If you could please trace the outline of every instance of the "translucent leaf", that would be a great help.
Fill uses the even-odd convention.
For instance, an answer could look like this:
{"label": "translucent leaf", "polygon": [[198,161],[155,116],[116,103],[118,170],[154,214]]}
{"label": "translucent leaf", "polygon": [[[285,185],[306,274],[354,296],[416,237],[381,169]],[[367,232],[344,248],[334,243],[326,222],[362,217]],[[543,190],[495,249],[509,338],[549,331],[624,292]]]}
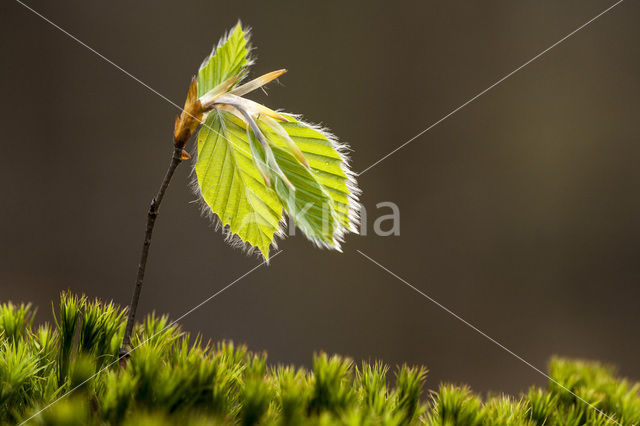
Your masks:
{"label": "translucent leaf", "polygon": [[295,190],[286,185],[278,175],[274,176],[274,188],[289,215],[293,217],[296,225],[311,241],[318,245],[330,248],[339,249],[339,242],[334,239],[340,224],[334,211],[332,199],[318,182],[312,172],[298,161],[291,153],[281,147],[275,146],[273,151],[276,161]]}
{"label": "translucent leaf", "polygon": [[320,128],[303,122],[291,115],[283,115],[241,96],[282,75],[284,70],[269,73],[241,86],[237,86],[250,63],[245,32],[238,24],[219,44],[210,57],[205,60],[198,73],[198,92],[201,103],[209,112],[198,136],[198,156],[195,169],[197,182],[196,189],[206,204],[205,211],[217,215],[229,239],[234,243],[249,248],[258,248],[265,258],[269,258],[269,249],[280,229],[284,209],[304,234],[317,245],[339,250],[345,232],[357,232],[356,222],[358,217],[357,188],[349,170],[343,148],[332,135]]}
{"label": "translucent leaf", "polygon": [[[341,237],[348,222],[344,222],[342,217],[336,209],[337,205],[330,193],[331,188],[322,183],[320,177],[315,170],[309,167],[306,160],[300,161],[299,156],[300,150],[282,125],[271,118],[262,116],[258,121],[260,129],[272,146],[272,150],[277,164],[291,183],[292,188],[284,184],[278,176],[273,176],[275,190],[284,205],[287,212],[294,220],[296,224],[311,241],[320,246],[336,249],[340,248]],[[332,147],[332,152],[336,155],[340,165],[341,157]]]}
{"label": "translucent leaf", "polygon": [[283,206],[275,191],[267,186],[262,174],[256,165],[250,147],[245,124],[237,116],[222,110],[214,110],[209,115],[198,136],[198,156],[195,168],[197,180],[197,190],[211,212],[217,215],[230,243],[243,246],[247,243],[252,246],[258,248],[265,258],[269,258],[269,249],[279,228],[279,223],[282,217]]}
{"label": "translucent leaf", "polygon": [[239,22],[226,36],[221,39],[216,48],[214,48],[210,56],[205,59],[200,67],[198,74],[198,97],[200,97],[223,82],[243,72],[246,67],[252,63],[248,56],[249,49],[248,44],[248,35],[243,29]]}
{"label": "translucent leaf", "polygon": [[[302,152],[309,165],[311,174],[315,180],[332,200],[332,205],[339,222],[337,241],[340,242],[343,234],[347,232],[357,232],[357,223],[359,219],[359,204],[357,200],[359,192],[353,177],[353,173],[349,171],[347,158],[344,147],[326,130],[299,120],[294,116],[286,114],[280,114],[289,121],[278,123]],[[270,141],[286,149],[288,144],[276,131],[268,132],[265,133]]]}

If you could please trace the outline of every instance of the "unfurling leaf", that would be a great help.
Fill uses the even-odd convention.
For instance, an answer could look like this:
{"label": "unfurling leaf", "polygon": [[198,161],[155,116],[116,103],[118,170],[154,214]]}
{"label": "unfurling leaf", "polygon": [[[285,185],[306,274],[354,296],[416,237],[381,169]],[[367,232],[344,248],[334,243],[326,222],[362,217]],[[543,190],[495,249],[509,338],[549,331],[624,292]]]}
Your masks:
{"label": "unfurling leaf", "polygon": [[212,52],[203,62],[200,67],[197,80],[198,85],[197,90],[198,96],[201,97],[209,91],[217,86],[221,83],[236,76],[244,77],[245,68],[252,63],[248,56],[250,48],[248,45],[248,36],[242,28],[239,22],[229,34],[222,38]]}
{"label": "unfurling leaf", "polygon": [[284,213],[291,217],[299,229],[317,246],[339,250],[345,232],[356,232],[359,207],[357,200],[359,192],[348,166],[344,146],[339,144],[334,136],[323,129],[303,122],[296,116],[278,112],[242,96],[281,76],[286,70],[274,71],[244,84],[240,83],[247,74],[248,67],[252,62],[249,58],[248,36],[239,23],[218,45],[199,69],[197,83],[198,100],[202,108],[204,121],[198,135],[195,189],[204,202],[204,211],[218,216],[220,225],[230,241],[251,250],[256,247],[268,260],[270,247],[275,246],[274,237],[283,234]]}

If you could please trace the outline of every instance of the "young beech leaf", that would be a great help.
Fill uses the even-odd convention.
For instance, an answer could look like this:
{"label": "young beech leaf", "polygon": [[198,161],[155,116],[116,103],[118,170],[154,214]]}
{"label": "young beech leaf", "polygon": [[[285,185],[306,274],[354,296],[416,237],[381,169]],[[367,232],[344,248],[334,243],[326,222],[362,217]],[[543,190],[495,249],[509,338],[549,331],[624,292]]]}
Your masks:
{"label": "young beech leaf", "polygon": [[223,82],[237,76],[244,77],[245,68],[252,63],[248,56],[250,48],[248,45],[248,36],[242,28],[239,22],[226,36],[222,38],[209,56],[205,59],[200,67],[197,80],[198,88],[198,96],[201,97],[209,91],[215,88]]}
{"label": "young beech leaf", "polygon": [[245,125],[238,117],[226,111],[212,110],[198,134],[198,158],[195,166],[198,188],[209,210],[218,216],[231,243],[238,244],[247,243],[258,248],[266,259],[283,214],[283,205],[274,191],[265,184],[263,177],[252,156]]}
{"label": "young beech leaf", "polygon": [[274,238],[283,234],[284,214],[290,216],[301,231],[318,246],[339,250],[345,232],[356,232],[359,208],[357,197],[359,193],[345,155],[346,146],[339,144],[336,138],[325,130],[301,121],[297,116],[277,112],[263,105],[242,97],[283,74],[285,70],[274,71],[242,85],[240,81],[246,76],[248,67],[252,62],[248,57],[248,36],[239,23],[221,41],[199,69],[197,83],[197,92],[203,111],[204,122],[198,135],[195,189],[204,202],[204,211],[217,216],[225,234],[230,241],[251,250],[255,248],[268,260],[270,247],[275,245]]}
{"label": "young beech leaf", "polygon": [[[359,208],[357,197],[360,192],[356,185],[353,172],[349,169],[345,153],[347,147],[339,143],[334,136],[324,129],[309,124],[298,120],[294,115],[282,114],[287,121],[278,123],[284,130],[301,151],[309,164],[311,173],[315,179],[323,188],[332,199],[332,205],[338,217],[340,228],[337,237],[340,243],[343,234],[347,232],[358,232],[357,227]],[[283,146],[288,145],[277,134],[267,133],[267,137],[273,143]]]}

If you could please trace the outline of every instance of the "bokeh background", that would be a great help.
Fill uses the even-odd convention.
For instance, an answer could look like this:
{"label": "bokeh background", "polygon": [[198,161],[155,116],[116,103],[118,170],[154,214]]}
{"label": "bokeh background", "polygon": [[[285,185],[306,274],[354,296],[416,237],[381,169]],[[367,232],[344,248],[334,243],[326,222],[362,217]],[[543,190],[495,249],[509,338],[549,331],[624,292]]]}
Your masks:
{"label": "bokeh background", "polygon": [[[517,392],[546,379],[355,252],[362,250],[535,365],[544,369],[551,355],[598,359],[618,365],[622,374],[640,380],[640,261],[640,128],[637,117],[640,106],[640,3],[629,0],[360,177],[363,203],[369,213],[368,236],[349,236],[342,254],[317,250],[301,236],[280,242],[283,253],[181,321],[185,329],[213,339],[229,339],[269,353],[270,361],[309,366],[314,351],[337,352],[354,358],[427,365],[430,388],[442,381],[469,383],[477,391]],[[105,2],[28,0],[27,4],[180,105],[190,78],[221,34],[239,19],[252,27],[258,60],[253,76],[285,66],[290,72],[258,99],[327,126],[353,147],[353,169],[363,169],[612,4],[603,0],[541,1],[310,2],[116,1]],[[175,108],[13,0],[0,4],[2,154],[0,158],[0,300],[30,301],[39,307],[39,320],[51,320],[51,304],[65,288],[127,305],[135,276],[146,210],[168,162]],[[188,187],[190,166],[181,166],[168,193],[156,229],[140,311],[169,313],[174,319],[260,262],[229,247],[201,216]],[[380,201],[393,201],[401,208],[401,236],[380,238],[372,234],[372,219],[389,211],[375,209]]]}

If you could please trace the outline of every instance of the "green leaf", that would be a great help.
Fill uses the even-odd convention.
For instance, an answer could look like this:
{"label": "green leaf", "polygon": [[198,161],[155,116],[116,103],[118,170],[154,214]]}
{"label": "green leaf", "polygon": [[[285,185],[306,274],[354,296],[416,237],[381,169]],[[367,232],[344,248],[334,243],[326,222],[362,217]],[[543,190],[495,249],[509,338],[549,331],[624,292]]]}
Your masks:
{"label": "green leaf", "polygon": [[253,159],[245,125],[239,118],[228,112],[214,109],[209,115],[198,136],[198,156],[196,166],[197,188],[210,210],[218,216],[229,241],[243,247],[245,242],[259,249],[265,258],[269,258],[269,248],[279,227],[282,216],[283,205],[274,191],[265,184],[263,177]]}
{"label": "green leaf", "polygon": [[226,36],[221,39],[217,46],[203,62],[198,73],[198,97],[200,97],[210,90],[214,88],[224,81],[244,71],[247,66],[251,65],[251,61],[248,57],[249,48],[248,45],[248,32],[244,31],[239,22]]}
{"label": "green leaf", "polygon": [[[347,176],[341,168],[342,158],[332,145],[331,141],[308,125],[297,122],[298,127],[310,132],[307,136],[317,137],[319,141],[312,144],[326,144],[324,150],[338,166],[335,172],[340,175],[323,176],[324,171],[331,170],[331,165],[325,160],[312,163],[304,156],[310,167],[303,165],[296,157],[300,148],[289,134],[293,134],[300,142],[302,138],[296,133],[296,123],[277,123],[273,120],[258,120],[260,128],[270,144],[277,164],[294,188],[293,190],[276,175],[272,177],[275,183],[274,188],[286,210],[306,237],[319,246],[335,249],[339,249],[342,236],[345,231],[345,227],[349,225],[348,207],[346,213],[341,210],[342,206],[336,202],[337,198],[348,203],[349,193],[341,193],[329,185],[348,191],[346,184]],[[295,150],[289,145],[295,143]],[[287,116],[289,120],[294,120],[292,116]]]}
{"label": "green leaf", "polygon": [[[352,174],[349,169],[348,160],[345,151],[345,147],[338,142],[334,136],[324,129],[299,120],[295,116],[287,114],[280,114],[289,121],[279,123],[292,140],[302,152],[310,167],[310,174],[332,200],[332,207],[339,221],[338,238],[339,243],[344,232],[357,232],[357,223],[359,216],[359,205],[357,199],[359,192]],[[273,131],[267,136],[271,142],[283,147],[288,144]]]}
{"label": "green leaf", "polygon": [[330,248],[339,248],[339,243],[334,241],[335,233],[338,227],[338,222],[333,208],[332,201],[310,171],[295,159],[290,153],[279,147],[274,147],[273,150],[275,158],[289,181],[295,189],[294,191],[277,176],[275,178],[275,190],[285,207],[288,214],[293,217],[296,225],[310,240],[319,246],[324,246]]}
{"label": "green leaf", "polygon": [[356,232],[359,207],[357,200],[358,191],[350,171],[344,149],[331,134],[318,127],[302,122],[292,115],[282,115],[241,96],[282,74],[284,70],[275,71],[255,80],[248,89],[240,88],[236,95],[231,88],[238,82],[233,77],[244,76],[249,64],[246,34],[238,24],[203,63],[198,73],[198,95],[209,112],[198,136],[198,156],[196,165],[197,191],[207,205],[204,210],[218,216],[228,238],[237,245],[257,247],[268,260],[270,247],[279,231],[284,209],[308,239],[320,246],[339,250],[345,232]]}

